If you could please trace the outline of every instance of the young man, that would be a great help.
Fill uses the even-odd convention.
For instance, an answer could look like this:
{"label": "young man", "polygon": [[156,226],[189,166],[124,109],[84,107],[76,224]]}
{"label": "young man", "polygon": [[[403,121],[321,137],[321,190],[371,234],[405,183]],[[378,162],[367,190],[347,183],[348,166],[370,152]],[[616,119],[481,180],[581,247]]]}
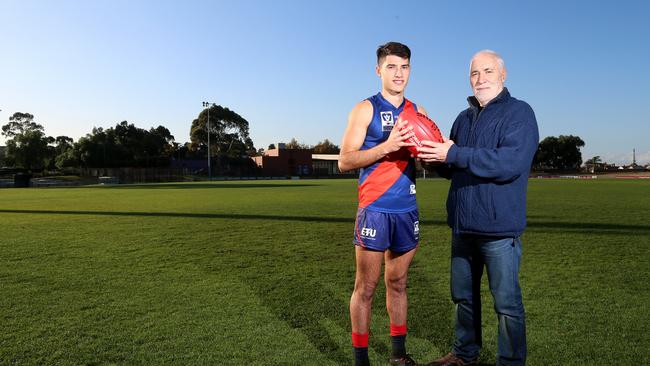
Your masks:
{"label": "young man", "polygon": [[350,314],[352,326],[352,339],[356,365],[368,365],[368,336],[373,295],[381,273],[382,262],[385,262],[386,304],[390,319],[390,330],[392,345],[392,355],[388,361],[393,365],[416,365],[405,350],[405,339],[407,332],[407,302],[406,289],[408,268],[416,251],[419,239],[419,222],[415,193],[415,166],[409,152],[402,147],[411,145],[405,141],[412,133],[398,117],[405,108],[414,108],[422,113],[427,113],[405,98],[404,93],[410,74],[410,51],[407,46],[393,41],[378,47],[376,72],[381,80],[382,87],[381,92],[357,104],[350,114],[347,128],[344,135],[339,160],[339,167],[342,172],[360,168],[359,188],[359,205],[355,227],[356,275],[354,288],[350,302]]}
{"label": "young man", "polygon": [[521,236],[526,226],[526,193],[531,164],[538,145],[539,136],[537,122],[532,108],[525,102],[512,97],[504,85],[507,73],[503,59],[495,51],[483,50],[473,56],[470,66],[470,83],[474,95],[468,98],[469,107],[459,114],[452,127],[450,139],[442,143],[423,141],[428,147],[419,148],[419,158],[428,163],[440,164],[437,169],[442,176],[452,180],[447,201],[448,223],[452,230],[451,291],[452,299],[456,306],[456,339],[451,352],[428,365],[432,366],[467,366],[478,365],[478,355],[482,345],[480,287],[484,267],[487,271],[489,287],[494,299],[494,308],[498,317],[498,339],[497,366],[524,366],[526,358],[525,314],[519,282],[519,268],[522,252]]}

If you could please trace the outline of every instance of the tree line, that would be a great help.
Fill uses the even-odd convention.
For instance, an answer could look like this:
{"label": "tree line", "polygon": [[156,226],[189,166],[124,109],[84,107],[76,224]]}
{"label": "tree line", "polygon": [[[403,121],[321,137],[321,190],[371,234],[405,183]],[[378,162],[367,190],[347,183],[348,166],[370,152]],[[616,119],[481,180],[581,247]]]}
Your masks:
{"label": "tree line", "polygon": [[[585,143],[580,137],[571,135],[560,135],[559,137],[551,136],[547,137],[540,142],[533,161],[533,170],[538,171],[575,171],[579,170],[582,164],[582,156],[580,148],[584,147]],[[313,146],[301,143],[294,138],[290,142],[284,145],[286,149],[312,149],[314,153],[321,154],[338,154],[340,151],[339,147],[327,139]],[[271,144],[267,149],[276,149],[275,144]]]}
{"label": "tree line", "polygon": [[148,129],[140,128],[127,121],[123,121],[110,128],[94,127],[91,132],[75,141],[67,136],[54,137],[46,135],[42,124],[35,122],[33,114],[18,112],[10,116],[8,123],[2,126],[2,134],[7,140],[2,165],[38,171],[71,168],[153,167],[168,167],[173,159],[207,158],[207,142],[209,133],[211,156],[218,166],[245,165],[248,158],[256,153],[253,142],[250,138],[248,121],[229,109],[214,104],[210,109],[210,130],[207,129],[208,110],[204,109],[192,123],[190,129],[190,142],[179,144],[167,128],[162,125]]}
{"label": "tree line", "polygon": [[[213,105],[206,109],[202,110],[192,122],[190,128],[190,141],[183,144],[177,143],[168,129],[162,125],[148,129],[139,128],[127,121],[123,121],[110,128],[94,127],[91,132],[75,141],[67,136],[54,137],[46,135],[43,125],[35,121],[34,114],[18,112],[9,117],[9,122],[2,126],[2,134],[6,139],[6,148],[4,154],[0,154],[0,165],[38,171],[45,170],[64,170],[70,168],[158,167],[169,167],[172,160],[197,159],[205,159],[208,155],[208,133],[210,144],[210,152],[214,173],[227,175],[245,172],[249,173],[258,168],[249,157],[264,153],[264,149],[257,150],[249,134],[249,122],[231,109],[217,105]],[[297,142],[295,138],[287,144],[287,148],[310,148],[316,153],[338,153],[338,147],[326,139],[314,146],[308,146]]]}
{"label": "tree line", "polygon": [[558,137],[550,136],[540,141],[539,145],[533,161],[533,170],[540,171],[578,171],[582,164],[582,156],[580,148],[585,146],[585,142],[580,137],[571,135],[561,135]]}
{"label": "tree line", "polygon": [[[304,144],[297,141],[295,137],[285,144],[285,149],[302,149],[311,150],[315,154],[337,154],[340,152],[340,148],[328,139],[324,139],[323,141],[320,141],[315,145]],[[268,150],[276,149],[277,148],[275,144],[271,144],[268,146]],[[261,156],[264,152],[264,149],[260,149],[259,152]]]}
{"label": "tree line", "polygon": [[43,125],[35,122],[33,114],[17,112],[10,117],[8,123],[2,126],[2,135],[6,137],[6,148],[3,165],[32,170],[49,170],[85,167],[113,167],[128,166],[139,167],[168,165],[175,148],[174,139],[167,128],[160,126],[146,130],[124,121],[106,129],[94,127],[90,133],[76,141],[67,136],[52,137],[45,134]]}
{"label": "tree line", "polygon": [[[6,137],[6,148],[2,165],[32,170],[52,170],[70,168],[151,167],[168,167],[173,159],[198,159],[208,157],[208,133],[210,142],[210,149],[215,173],[228,174],[237,171],[256,169],[250,157],[263,154],[265,149],[256,149],[249,135],[249,122],[231,109],[217,105],[201,111],[190,127],[190,142],[179,144],[167,128],[162,125],[146,130],[124,121],[106,129],[97,127],[76,142],[68,136],[46,136],[43,125],[35,122],[33,114],[17,112],[10,117],[8,123],[2,126],[2,135]],[[533,162],[533,171],[574,171],[580,169],[582,162],[581,148],[586,144],[579,136],[561,135],[559,137],[549,136],[541,141]],[[288,149],[309,149],[318,154],[339,154],[340,148],[327,139],[313,146],[301,143],[294,138],[284,146]],[[270,144],[267,149],[275,149],[276,145]],[[210,119],[208,132],[208,114]]]}

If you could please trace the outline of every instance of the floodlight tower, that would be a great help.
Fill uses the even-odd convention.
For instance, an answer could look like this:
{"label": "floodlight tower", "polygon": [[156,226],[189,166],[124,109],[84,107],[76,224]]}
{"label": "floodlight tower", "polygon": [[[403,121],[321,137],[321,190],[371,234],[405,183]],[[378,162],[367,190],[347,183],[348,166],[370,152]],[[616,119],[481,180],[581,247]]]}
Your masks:
{"label": "floodlight tower", "polygon": [[207,108],[207,139],[208,155],[207,159],[208,165],[208,171],[209,179],[211,182],[211,165],[210,144],[210,109],[215,106],[216,106],[216,104],[211,102],[207,102],[203,101],[202,104],[204,108]]}

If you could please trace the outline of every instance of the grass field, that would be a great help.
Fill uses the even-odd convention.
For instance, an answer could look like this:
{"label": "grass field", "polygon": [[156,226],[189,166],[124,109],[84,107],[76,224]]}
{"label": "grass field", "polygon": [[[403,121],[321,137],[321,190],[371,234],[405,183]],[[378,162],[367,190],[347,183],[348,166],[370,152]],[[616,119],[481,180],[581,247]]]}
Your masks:
{"label": "grass field", "polygon": [[[353,284],[354,262],[351,236],[356,208],[356,180],[304,180],[197,183],[100,187],[0,190],[0,365],[120,365],[124,364],[233,365],[352,365],[348,303]],[[524,252],[521,277],[527,314],[529,365],[601,365],[650,364],[650,312],[650,180],[607,180],[585,181],[531,180],[529,191],[529,227],[524,237]],[[449,234],[443,209],[448,183],[442,180],[423,180],[418,183],[422,242],[410,272],[409,294],[410,308],[408,348],[417,360],[428,361],[448,351],[453,338],[452,304],[449,293]],[[376,295],[370,343],[372,364],[383,365],[391,349],[382,289]],[[484,285],[484,335],[483,364],[493,366],[496,348],[496,322],[489,293]]]}

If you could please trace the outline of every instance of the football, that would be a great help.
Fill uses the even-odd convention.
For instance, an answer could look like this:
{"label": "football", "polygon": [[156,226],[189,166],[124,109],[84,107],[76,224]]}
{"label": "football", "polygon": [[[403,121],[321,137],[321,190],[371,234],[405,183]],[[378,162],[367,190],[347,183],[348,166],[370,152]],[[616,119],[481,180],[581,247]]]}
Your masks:
{"label": "football", "polygon": [[443,142],[443,138],[441,133],[435,122],[430,119],[425,115],[416,111],[414,108],[405,108],[399,116],[403,120],[407,121],[406,127],[412,127],[413,134],[415,135],[406,140],[406,142],[412,143],[416,146],[408,146],[407,148],[416,158],[418,154],[417,147],[423,147],[421,140],[427,140],[437,142]]}

